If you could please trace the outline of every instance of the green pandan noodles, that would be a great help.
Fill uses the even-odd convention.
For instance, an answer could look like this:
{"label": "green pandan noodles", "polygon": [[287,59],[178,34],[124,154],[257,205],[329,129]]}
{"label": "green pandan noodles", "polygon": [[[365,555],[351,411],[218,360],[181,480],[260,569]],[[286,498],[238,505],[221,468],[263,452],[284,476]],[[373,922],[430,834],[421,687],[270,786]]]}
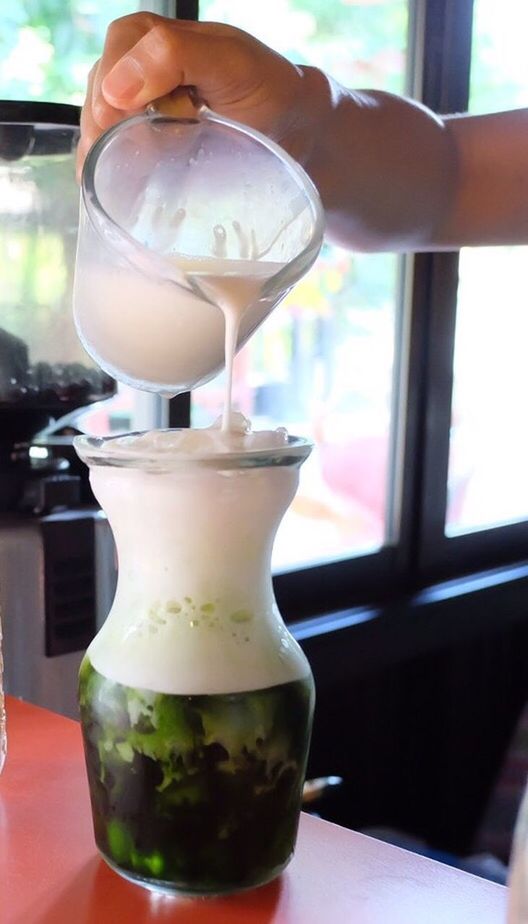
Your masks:
{"label": "green pandan noodles", "polygon": [[98,674],[85,657],[80,674],[80,705],[97,844],[104,855],[117,867],[137,877],[191,892],[223,892],[270,879],[287,863],[294,846],[304,776],[313,703],[313,686],[309,678],[260,690],[227,694],[201,695],[164,694],[118,684]]}

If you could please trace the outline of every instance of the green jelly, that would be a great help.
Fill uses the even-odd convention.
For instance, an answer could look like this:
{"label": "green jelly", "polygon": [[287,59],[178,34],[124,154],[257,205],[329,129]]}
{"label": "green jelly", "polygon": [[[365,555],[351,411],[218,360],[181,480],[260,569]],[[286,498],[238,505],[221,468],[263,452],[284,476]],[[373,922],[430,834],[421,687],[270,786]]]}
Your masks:
{"label": "green jelly", "polygon": [[313,709],[313,682],[311,677],[260,690],[214,695],[183,695],[163,694],[118,684],[97,673],[86,656],[80,671],[80,706],[96,841],[104,857],[123,874],[154,887],[194,894],[220,894],[244,889],[269,881],[285,867],[294,851]]}

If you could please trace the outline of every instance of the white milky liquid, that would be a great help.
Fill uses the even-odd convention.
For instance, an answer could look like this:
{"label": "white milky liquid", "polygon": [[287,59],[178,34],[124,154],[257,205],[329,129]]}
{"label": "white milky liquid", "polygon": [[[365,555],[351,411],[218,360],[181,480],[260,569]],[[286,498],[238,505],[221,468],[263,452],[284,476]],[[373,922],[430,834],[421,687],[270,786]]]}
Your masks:
{"label": "white milky liquid", "polygon": [[[221,310],[224,318],[224,353],[226,373],[226,383],[222,424],[224,430],[229,429],[231,417],[233,373],[233,363],[239,336],[240,327],[245,314],[252,305],[261,304],[266,283],[284,267],[280,264],[248,260],[244,261],[237,261],[214,258],[205,260],[193,261],[176,257],[176,261],[188,279],[194,283],[205,296]],[[198,339],[195,344],[196,353],[202,353],[202,342]],[[270,306],[265,303],[266,314]]]}
{"label": "white milky liquid", "polygon": [[210,258],[194,260],[178,256],[173,258],[175,267],[191,290],[168,280],[150,277],[124,266],[103,272],[82,264],[77,267],[74,305],[77,328],[83,343],[99,364],[114,377],[133,386],[163,393],[176,394],[208,380],[226,366],[226,394],[224,426],[229,427],[233,358],[236,350],[264,319],[278,300],[277,292],[271,295],[266,291],[269,281],[283,268],[282,264],[263,261]]}
{"label": "white milky liquid", "polygon": [[[270,572],[271,550],[276,529],[299,483],[297,465],[222,470],[221,457],[224,453],[284,448],[288,438],[284,430],[251,433],[242,415],[234,415],[230,431],[217,426],[203,430],[163,431],[113,440],[112,452],[121,464],[91,467],[91,482],[95,494],[110,519],[119,555],[119,579],[112,611],[87,652],[96,670],[116,682],[160,692],[180,694],[221,693],[259,689],[308,676],[309,668],[304,654],[284,626],[274,600]],[[139,456],[150,461],[144,468],[123,466],[126,457]],[[221,458],[215,466],[198,464],[213,453]]]}

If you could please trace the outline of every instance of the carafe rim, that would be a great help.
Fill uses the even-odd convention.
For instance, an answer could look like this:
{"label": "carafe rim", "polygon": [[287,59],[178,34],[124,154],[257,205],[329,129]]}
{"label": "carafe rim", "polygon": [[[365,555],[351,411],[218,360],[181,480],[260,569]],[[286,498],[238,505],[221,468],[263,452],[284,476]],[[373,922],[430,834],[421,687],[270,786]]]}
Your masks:
{"label": "carafe rim", "polygon": [[[289,435],[283,445],[270,447],[229,451],[213,450],[183,452],[176,447],[142,446],[130,446],[115,442],[126,437],[140,437],[151,431],[135,431],[129,433],[103,437],[84,435],[76,436],[72,442],[81,460],[90,467],[108,467],[132,469],[162,473],[188,471],[204,468],[222,471],[288,466],[299,467],[309,455],[314,445],[308,438]],[[184,433],[187,428],[171,428],[154,431],[158,433]]]}

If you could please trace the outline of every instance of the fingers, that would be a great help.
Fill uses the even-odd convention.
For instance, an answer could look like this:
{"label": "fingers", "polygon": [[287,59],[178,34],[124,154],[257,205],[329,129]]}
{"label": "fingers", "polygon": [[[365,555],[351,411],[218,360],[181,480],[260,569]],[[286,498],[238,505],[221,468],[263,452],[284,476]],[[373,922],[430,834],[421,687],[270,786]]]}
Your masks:
{"label": "fingers", "polygon": [[107,103],[119,108],[132,105],[140,107],[161,96],[165,95],[185,82],[185,70],[181,59],[189,56],[189,50],[183,48],[181,37],[169,24],[164,23],[153,27],[125,54],[116,63],[104,79],[102,86],[103,95]]}
{"label": "fingers", "polygon": [[95,121],[92,110],[92,98],[93,86],[96,72],[99,65],[99,61],[91,68],[88,78],[87,91],[85,103],[81,111],[80,121],[81,135],[76,154],[76,171],[78,183],[80,181],[83,165],[87,153],[89,149],[101,130]]}
{"label": "fingers", "polygon": [[[82,134],[78,158],[79,170],[86,153],[101,132],[129,114],[143,110],[149,103],[172,92],[182,86],[195,86],[200,97],[219,113],[257,128],[287,144],[291,125],[298,122],[297,100],[302,76],[296,67],[246,33],[224,24],[173,20],[147,13],[138,13],[117,20],[109,26],[102,57],[90,75],[87,97],[82,116]],[[185,103],[184,97],[179,97],[177,107]],[[178,108],[173,114],[181,114]]]}
{"label": "fingers", "polygon": [[96,87],[100,81],[100,71],[102,67],[101,59],[92,67],[88,79],[86,100],[81,112],[80,121],[81,135],[76,154],[76,174],[79,181],[86,156],[93,143],[105,129],[116,123],[127,115],[132,115],[132,112],[122,112],[107,105],[104,111],[99,107],[94,106],[94,100],[96,93]]}
{"label": "fingers", "polygon": [[81,137],[77,152],[77,174],[79,179],[86,154],[101,132],[122,119],[127,113],[110,105],[105,99],[101,91],[101,85],[105,76],[119,58],[125,54],[152,25],[154,20],[161,19],[153,14],[142,13],[123,17],[110,24],[107,32],[102,56],[90,71],[85,102],[81,114]]}
{"label": "fingers", "polygon": [[[133,102],[133,95],[129,94],[118,100],[107,99],[101,89],[106,76],[114,67],[117,62],[127,58],[127,53],[136,46],[142,37],[165,20],[161,17],[148,13],[140,13],[123,17],[110,24],[107,32],[102,56],[90,71],[85,102],[81,114],[81,136],[77,151],[77,175],[79,180],[87,152],[100,134],[126,116],[136,111],[160,94],[154,90],[150,98],[144,95],[144,103],[134,107]],[[168,82],[171,90],[179,84],[172,78]],[[181,23],[181,32],[191,26],[195,23]]]}
{"label": "fingers", "polygon": [[111,23],[107,31],[102,57],[99,62],[92,84],[92,111],[95,122],[102,129],[106,129],[124,116],[121,110],[134,108],[128,105],[115,107],[108,102],[101,91],[102,84],[107,74],[119,60],[126,56],[126,54],[152,26],[155,21],[162,18],[153,15],[144,13],[124,17]]}
{"label": "fingers", "polygon": [[217,97],[229,80],[228,48],[231,40],[222,27],[214,29],[210,24],[174,21],[160,19],[145,32],[133,47],[128,49],[107,73],[102,83],[102,93],[107,103],[116,108],[142,108],[153,100],[168,93],[182,85],[195,85],[206,98],[210,89]]}

